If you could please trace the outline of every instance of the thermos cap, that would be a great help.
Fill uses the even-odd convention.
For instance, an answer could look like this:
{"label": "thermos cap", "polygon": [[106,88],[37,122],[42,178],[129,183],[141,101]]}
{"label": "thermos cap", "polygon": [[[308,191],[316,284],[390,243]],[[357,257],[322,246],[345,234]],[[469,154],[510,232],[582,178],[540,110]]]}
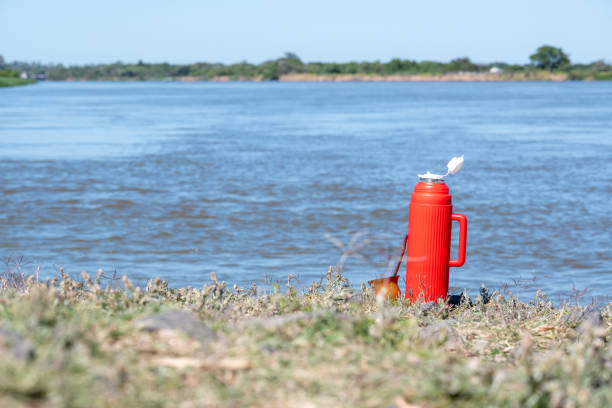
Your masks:
{"label": "thermos cap", "polygon": [[443,175],[438,174],[434,174],[428,171],[424,174],[419,174],[418,176],[421,182],[443,182],[445,176],[457,174],[456,173],[460,170],[463,165],[464,161],[464,155],[458,157],[454,157],[448,162],[447,167],[447,173]]}
{"label": "thermos cap", "polygon": [[420,181],[433,182],[443,182],[443,175],[435,174],[431,173],[429,171],[424,174],[419,174],[418,176],[420,180]]}

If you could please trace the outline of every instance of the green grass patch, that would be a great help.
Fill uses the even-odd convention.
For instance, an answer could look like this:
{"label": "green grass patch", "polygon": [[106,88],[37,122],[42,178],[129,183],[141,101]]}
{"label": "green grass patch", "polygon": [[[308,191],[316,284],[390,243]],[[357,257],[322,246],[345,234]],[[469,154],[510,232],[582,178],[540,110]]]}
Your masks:
{"label": "green grass patch", "polygon": [[17,78],[0,76],[0,87],[7,87],[25,85],[31,84],[37,82],[34,80]]}
{"label": "green grass patch", "polygon": [[600,72],[598,73],[597,73],[592,77],[596,80],[612,80],[612,72]]}

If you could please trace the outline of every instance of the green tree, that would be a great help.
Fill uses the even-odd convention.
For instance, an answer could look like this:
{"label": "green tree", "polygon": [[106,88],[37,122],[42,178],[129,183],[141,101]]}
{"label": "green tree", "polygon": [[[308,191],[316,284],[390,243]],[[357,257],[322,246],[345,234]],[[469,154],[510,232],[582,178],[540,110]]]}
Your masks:
{"label": "green tree", "polygon": [[462,57],[460,58],[456,58],[451,61],[450,62],[447,67],[448,72],[470,72],[479,71],[478,65],[472,63],[468,57]]}
{"label": "green tree", "polygon": [[19,74],[17,71],[9,69],[3,69],[5,70],[0,70],[0,77],[7,77],[16,78],[20,75]]}
{"label": "green tree", "polygon": [[570,65],[570,60],[568,55],[563,52],[561,48],[554,47],[549,45],[544,45],[540,47],[529,57],[532,64],[542,69],[552,70],[556,70]]}
{"label": "green tree", "polygon": [[263,67],[263,73],[262,78],[265,80],[275,81],[279,79],[280,76],[279,71],[278,63],[275,61],[264,62],[262,69]]}
{"label": "green tree", "polygon": [[401,72],[403,69],[403,65],[401,59],[397,58],[395,58],[386,63],[384,68],[386,72],[387,73],[391,74],[395,74]]}
{"label": "green tree", "polygon": [[284,56],[276,60],[279,75],[291,74],[292,73],[300,73],[304,71],[303,63],[299,57],[294,53],[286,52]]}

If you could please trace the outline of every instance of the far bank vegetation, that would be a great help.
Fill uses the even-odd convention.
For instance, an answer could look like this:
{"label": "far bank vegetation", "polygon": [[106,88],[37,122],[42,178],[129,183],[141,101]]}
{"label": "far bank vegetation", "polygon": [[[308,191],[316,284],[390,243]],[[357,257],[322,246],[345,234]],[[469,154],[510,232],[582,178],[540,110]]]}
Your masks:
{"label": "far bank vegetation", "polygon": [[502,62],[476,63],[466,57],[456,58],[449,62],[423,61],[395,58],[387,62],[374,61],[337,63],[331,62],[304,62],[295,53],[287,53],[282,57],[257,64],[253,64],[245,61],[233,64],[199,62],[183,65],[164,63],[148,63],[141,61],[134,63],[119,63],[65,66],[61,64],[43,64],[16,62],[6,66],[30,78],[46,78],[50,80],[122,80],[237,81],[441,81],[506,81],[551,80],[555,81],[570,80],[612,80],[612,65],[602,60],[586,64],[573,64],[567,54],[559,48],[546,45],[537,49],[529,58],[529,64],[510,64]]}

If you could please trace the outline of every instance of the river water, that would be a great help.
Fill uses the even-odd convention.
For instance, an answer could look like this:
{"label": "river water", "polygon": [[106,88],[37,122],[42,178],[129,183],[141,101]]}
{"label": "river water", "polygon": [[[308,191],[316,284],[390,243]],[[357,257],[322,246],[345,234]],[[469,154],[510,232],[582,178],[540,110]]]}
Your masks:
{"label": "river water", "polygon": [[77,277],[81,271],[125,274],[138,282],[159,275],[173,285],[203,285],[212,273],[231,284],[245,285],[286,280],[288,273],[297,276],[302,287],[321,278],[331,264],[339,264],[354,285],[385,273],[400,248],[406,230],[409,200],[419,172],[442,172],[449,158],[464,153],[465,167],[446,181],[453,195],[454,211],[467,215],[469,222],[467,263],[461,268],[451,268],[451,286],[475,291],[483,284],[529,297],[539,288],[558,301],[576,292],[584,293],[583,299],[606,299],[612,292],[612,83],[597,82],[563,83],[187,83],[46,83],[0,90],[0,252],[4,270],[40,271],[42,277],[54,275],[60,266]]}

